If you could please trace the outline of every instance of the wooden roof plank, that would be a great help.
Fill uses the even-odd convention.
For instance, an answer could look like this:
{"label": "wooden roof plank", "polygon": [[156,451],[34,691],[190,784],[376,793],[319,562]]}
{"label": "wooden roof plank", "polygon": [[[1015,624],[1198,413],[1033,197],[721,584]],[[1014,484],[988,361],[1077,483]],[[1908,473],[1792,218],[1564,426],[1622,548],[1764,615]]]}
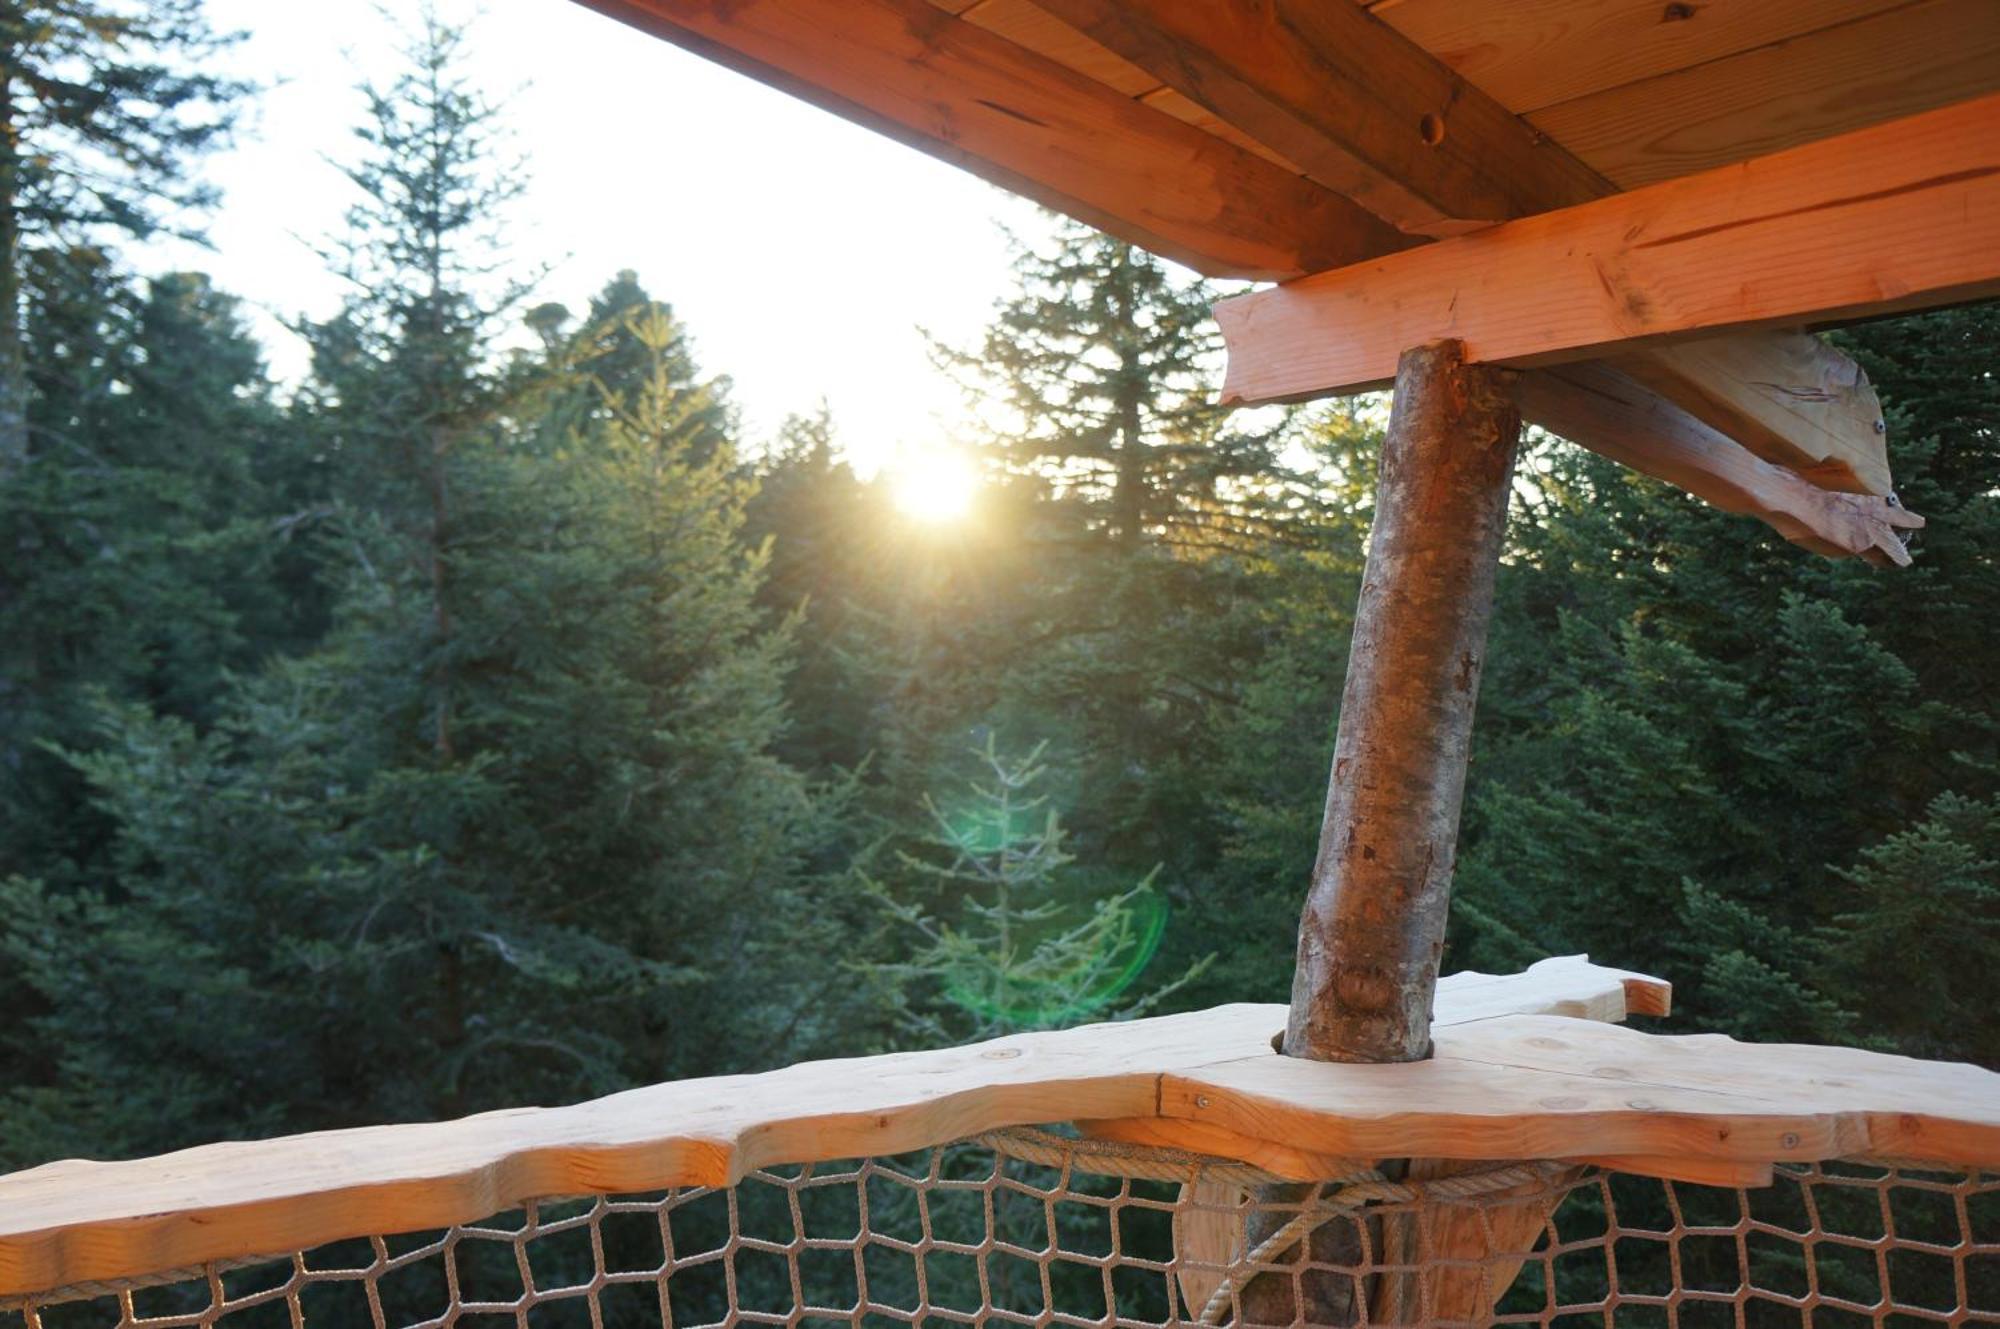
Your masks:
{"label": "wooden roof plank", "polygon": [[589,6],[929,152],[995,182],[1212,275],[1279,278],[1397,248],[1408,240],[1348,200],[991,32],[919,0],[580,0]]}
{"label": "wooden roof plank", "polygon": [[1161,81],[1028,0],[981,0],[960,12],[965,20],[1050,58],[1129,97],[1141,97],[1159,87]]}
{"label": "wooden roof plank", "polygon": [[1272,148],[1218,117],[1208,108],[1192,100],[1174,88],[1160,86],[1140,97],[1144,103],[1273,162],[1296,174],[1305,174],[1297,165],[1286,160]]}
{"label": "wooden roof plank", "polygon": [[1421,48],[1355,5],[1298,0],[1189,4],[1179,0],[1037,0],[1042,6],[1294,163],[1321,184],[1348,196],[1403,230],[1424,235],[1454,234],[1516,216],[1580,202],[1609,191],[1611,186]]}
{"label": "wooden roof plank", "polygon": [[1935,306],[2000,291],[2000,94],[1720,169],[1529,218],[1221,302],[1216,311],[1230,349],[1225,398],[1248,403],[1376,388],[1391,381],[1402,349],[1442,338],[1460,338],[1474,361],[1528,367],[1631,352],[1653,343],[1702,334]]}
{"label": "wooden roof plank", "polygon": [[1527,119],[1623,188],[1635,188],[2000,91],[2000,5],[1993,0],[1919,0],[1869,17],[1542,108]]}
{"label": "wooden roof plank", "polygon": [[[1285,1023],[1282,1005],[1232,1005],[1205,1012],[1007,1038],[962,1048],[804,1064],[765,1074],[666,1083],[567,1107],[514,1109],[447,1122],[371,1127],[262,1141],[215,1144],[134,1162],[61,1161],[0,1178],[0,1296],[178,1268],[214,1259],[303,1249],[347,1237],[439,1228],[492,1215],[532,1197],[659,1190],[675,1185],[729,1185],[760,1166],[904,1152],[1014,1124],[1154,1115],[1160,1076],[1221,1060],[1274,1055],[1270,1039]],[[1661,981],[1568,957],[1541,962],[1519,975],[1457,974],[1439,981],[1438,1027],[1529,1010],[1592,1019],[1622,1019],[1628,1009],[1663,1009],[1669,989]]]}
{"label": "wooden roof plank", "polygon": [[1716,60],[1909,4],[1912,0],[1719,0],[1674,5],[1666,0],[1384,0],[1371,6],[1371,13],[1428,50],[1516,114]]}

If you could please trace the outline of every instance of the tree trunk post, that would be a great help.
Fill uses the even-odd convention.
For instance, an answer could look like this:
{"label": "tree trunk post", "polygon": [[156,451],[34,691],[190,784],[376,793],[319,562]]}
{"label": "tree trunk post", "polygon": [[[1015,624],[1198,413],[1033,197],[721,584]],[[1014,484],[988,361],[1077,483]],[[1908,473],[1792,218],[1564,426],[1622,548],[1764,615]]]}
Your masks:
{"label": "tree trunk post", "polygon": [[[1521,422],[1510,371],[1464,363],[1462,343],[1446,341],[1407,350],[1400,356],[1391,418],[1381,457],[1370,546],[1356,616],[1320,844],[1300,929],[1284,1054],[1322,1061],[1405,1062],[1428,1058],[1434,997],[1443,943],[1472,726]],[[1256,1278],[1243,1290],[1243,1325],[1349,1325],[1360,1319],[1358,1301],[1369,1292],[1355,1278],[1305,1270]],[[1307,1242],[1313,1264],[1354,1266],[1364,1249],[1355,1220],[1323,1224]],[[1267,1201],[1298,1204],[1313,1187],[1272,1187]],[[1253,1244],[1285,1217],[1267,1212],[1249,1234]]]}
{"label": "tree trunk post", "polygon": [[1284,1054],[1318,1060],[1404,1063],[1429,1057],[1433,1001],[1443,943],[1475,704],[1483,663],[1520,422],[1510,371],[1464,364],[1462,344],[1442,342],[1408,350],[1400,358],[1391,418],[1382,453],[1370,546],[1356,616],[1320,843],[1301,924]]}

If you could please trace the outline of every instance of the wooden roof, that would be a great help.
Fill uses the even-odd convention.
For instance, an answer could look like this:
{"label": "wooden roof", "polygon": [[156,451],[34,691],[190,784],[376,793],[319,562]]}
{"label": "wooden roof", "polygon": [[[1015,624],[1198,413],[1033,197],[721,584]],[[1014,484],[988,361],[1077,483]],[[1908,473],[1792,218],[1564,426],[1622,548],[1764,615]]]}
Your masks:
{"label": "wooden roof", "polygon": [[[2000,291],[2000,0],[667,0],[580,1],[1211,275],[1287,282],[1225,322],[1238,398],[1289,399],[1372,386],[1409,341],[1458,337],[1469,359],[1542,370],[1523,395],[1534,419],[1733,510],[1753,512],[1811,550],[1905,563],[1880,407],[1864,373],[1801,331],[1837,319],[1919,308]],[[1534,280],[1486,281],[1495,264],[1553,256],[1577,279],[1567,331],[1544,341]],[[1326,337],[1331,327],[1348,346],[1321,369],[1297,336]],[[1375,264],[1394,255],[1395,282],[1381,303]],[[1822,290],[1808,260],[1818,251],[1837,259]],[[1896,246],[1936,251],[1936,263],[1898,263]],[[1753,289],[1777,265],[1793,279],[1784,290]],[[1708,220],[1661,240],[1657,232],[1694,215]],[[1754,191],[1728,173],[1755,162]],[[1267,376],[1275,357],[1306,371]],[[1708,272],[1698,293],[1677,278]],[[1928,173],[1926,152],[1951,162]]]}
{"label": "wooden roof", "polygon": [[[1250,36],[1241,66],[1269,74],[1286,62],[1257,34],[1274,19],[1314,54],[1293,68],[1300,91],[1323,97],[1344,80],[1357,80],[1411,155],[1474,157],[1493,148],[1479,114],[1487,102],[1546,140],[1546,159],[1573,158],[1580,185],[1517,210],[1528,213],[1695,172],[2000,90],[2000,5],[1990,0],[1394,0],[1333,6],[1318,0],[669,0],[581,0],[592,7],[719,60],[1214,274],[1281,279],[1336,265],[1342,249],[1311,216],[1336,189],[1284,190],[1272,179],[1231,179],[1249,156],[1296,180],[1320,177],[1302,134],[1273,131],[1270,116],[1217,114],[1218,80],[1184,49],[1228,27]],[[1094,134],[1129,158],[1177,153],[1157,187],[1190,195],[1183,235],[1168,241],[1144,215],[1161,203],[1133,193],[1121,207],[1110,196],[1143,180],[1110,180],[1087,192],[1070,174],[1094,157],[1072,139]],[[1386,44],[1366,37],[1384,27],[1429,56],[1450,80],[1433,83],[1385,58]],[[1013,120],[1031,153],[1074,156],[1074,162],[1023,162],[996,121]],[[1234,217],[1224,192],[1235,186],[1263,217]],[[1266,230],[1292,230],[1288,254],[1266,252]],[[1355,234],[1349,240],[1380,252],[1398,241]],[[1160,32],[1186,39],[1183,50],[1161,45]],[[1396,154],[1384,147],[1376,163],[1386,169]],[[1344,45],[1352,64],[1330,55]]]}

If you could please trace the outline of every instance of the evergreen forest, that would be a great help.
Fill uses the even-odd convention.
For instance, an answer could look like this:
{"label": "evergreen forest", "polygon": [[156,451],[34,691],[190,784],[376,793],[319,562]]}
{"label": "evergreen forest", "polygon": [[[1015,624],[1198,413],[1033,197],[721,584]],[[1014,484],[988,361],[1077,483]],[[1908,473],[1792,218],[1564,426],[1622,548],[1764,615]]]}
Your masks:
{"label": "evergreen forest", "polygon": [[[257,91],[198,71],[219,42],[195,0],[0,0],[0,813],[0,1172],[63,1157],[124,1158],[206,1142],[579,1100],[640,1084],[1242,1000],[1284,1001],[1323,801],[1386,411],[1378,399],[1239,413],[1215,405],[1220,360],[1209,285],[1076,223],[1024,245],[984,340],[935,350],[987,422],[978,492],[963,521],[917,523],[847,457],[840,420],[823,411],[754,437],[665,292],[610,272],[586,309],[545,303],[530,271],[494,270],[494,227],[520,186],[489,98],[462,73],[462,33],[429,19],[369,91],[346,165],[358,202],[326,253],[352,294],[332,317],[299,323],[310,372],[278,382],[234,292],[193,271],[141,271],[141,242],[208,207],[195,167]],[[1810,556],[1761,526],[1540,433],[1524,445],[1477,727],[1445,969],[1506,971],[1571,952],[1674,981],[1677,1029],[1862,1046],[2000,1066],[2000,307],[1985,303],[1835,332],[1883,393],[1901,501],[1928,518],[1907,571]]]}

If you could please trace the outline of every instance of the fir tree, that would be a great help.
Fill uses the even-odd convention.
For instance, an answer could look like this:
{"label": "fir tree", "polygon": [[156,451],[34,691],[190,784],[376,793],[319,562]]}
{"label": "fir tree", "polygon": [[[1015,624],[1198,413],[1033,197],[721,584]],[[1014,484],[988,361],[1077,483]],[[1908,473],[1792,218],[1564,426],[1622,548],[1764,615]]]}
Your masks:
{"label": "fir tree", "polygon": [[1280,465],[1286,429],[1245,427],[1251,418],[1218,405],[1214,388],[1221,341],[1208,312],[1216,292],[1203,283],[1181,280],[1152,254],[1078,223],[1064,221],[1046,248],[1020,247],[1015,264],[1019,292],[1001,302],[985,340],[975,352],[938,348],[939,360],[967,383],[970,397],[1012,417],[993,440],[1006,465],[1039,478],[1088,508],[1094,527],[1128,550],[1156,540],[1193,549],[1225,548],[1292,535],[1286,513],[1305,506],[1310,491]]}
{"label": "fir tree", "polygon": [[880,741],[885,669],[874,667],[872,640],[882,597],[893,518],[879,486],[866,486],[838,454],[833,419],[823,405],[817,415],[787,419],[768,455],[759,463],[759,487],[746,508],[746,533],[752,541],[769,543],[770,565],[759,597],[776,621],[796,616],[798,658],[788,686],[792,719],[780,749],[802,769],[820,773],[857,770],[874,758]]}
{"label": "fir tree", "polygon": [[0,870],[66,875],[65,862],[88,856],[94,835],[78,784],[45,745],[88,742],[92,693],[141,700],[189,720],[207,720],[226,671],[249,666],[292,634],[293,611],[273,583],[273,565],[284,551],[273,526],[286,498],[264,460],[278,450],[278,422],[260,357],[231,301],[194,274],[168,275],[135,292],[103,260],[83,268],[73,253],[62,264],[83,279],[74,288],[41,283],[27,328],[35,367],[37,428],[48,445],[23,463],[0,493],[0,541],[16,553],[1,575],[11,587],[0,603],[0,742]]}
{"label": "fir tree", "polygon": [[[337,593],[330,631],[312,651],[271,663],[228,689],[206,731],[142,705],[103,705],[93,742],[71,744],[66,759],[88,783],[107,844],[103,868],[71,888],[14,878],[0,940],[28,1016],[6,1034],[20,1066],[0,1152],[21,1163],[59,1152],[145,1152],[221,1135],[421,1117],[585,1095],[632,1083],[792,1057],[866,1023],[837,971],[799,957],[839,953],[849,908],[805,896],[837,885],[828,846],[842,791],[812,789],[774,756],[790,642],[757,605],[764,556],[740,538],[750,485],[728,439],[713,432],[721,394],[685,357],[686,333],[641,291],[612,317],[641,352],[615,384],[585,377],[562,356],[536,400],[569,401],[587,385],[599,406],[549,425],[506,396],[518,383],[491,354],[492,308],[439,275],[471,271],[447,250],[480,232],[478,210],[432,209],[424,199],[502,197],[475,178],[478,157],[457,144],[428,158],[455,165],[452,180],[390,185],[356,253],[417,256],[314,335],[321,377],[303,415],[334,461],[339,512],[321,543]],[[436,112],[451,68],[427,45],[402,95]],[[362,178],[406,181],[390,125],[412,124],[409,104],[378,103],[375,132],[392,163]],[[472,119],[416,119],[448,137]]]}
{"label": "fir tree", "polygon": [[185,226],[188,210],[207,202],[207,193],[190,175],[194,158],[221,139],[242,85],[199,69],[224,45],[203,19],[201,0],[0,0],[0,479],[30,453],[28,354],[21,338],[25,271],[34,256],[102,245],[108,235],[149,236],[162,227]]}
{"label": "fir tree", "polygon": [[1047,774],[1040,747],[1020,758],[1003,757],[991,735],[977,755],[979,770],[946,804],[924,799],[929,828],[918,837],[922,852],[900,851],[895,856],[896,887],[869,881],[888,914],[912,935],[915,945],[902,959],[872,968],[902,993],[906,1021],[925,1043],[958,1042],[1144,1012],[1196,977],[1208,961],[1198,961],[1180,976],[1134,995],[1133,987],[1152,959],[1166,922],[1149,880],[1093,898],[1077,879],[1062,823],[1041,783]]}
{"label": "fir tree", "polygon": [[[1518,553],[1504,569],[1455,905],[1454,960],[1487,968],[1564,950],[1671,974],[1688,1018],[1749,1037],[1886,1043],[1928,1055],[1992,1057],[1975,1023],[1947,1017],[1928,1028],[1863,969],[1898,948],[1920,949],[1919,915],[1938,933],[1931,946],[1986,951],[1981,837],[1971,811],[1993,796],[1996,710],[1987,643],[1967,634],[1992,595],[2000,418],[1978,348],[1997,318],[1990,305],[1874,324],[1845,334],[1883,389],[1903,497],[1936,520],[1917,546],[1917,566],[1898,573],[1798,556],[1765,531],[1586,454],[1544,449],[1515,533]],[[1953,967],[1951,993],[1933,993],[1940,1012],[1965,1011],[1991,992],[1970,960]]]}

